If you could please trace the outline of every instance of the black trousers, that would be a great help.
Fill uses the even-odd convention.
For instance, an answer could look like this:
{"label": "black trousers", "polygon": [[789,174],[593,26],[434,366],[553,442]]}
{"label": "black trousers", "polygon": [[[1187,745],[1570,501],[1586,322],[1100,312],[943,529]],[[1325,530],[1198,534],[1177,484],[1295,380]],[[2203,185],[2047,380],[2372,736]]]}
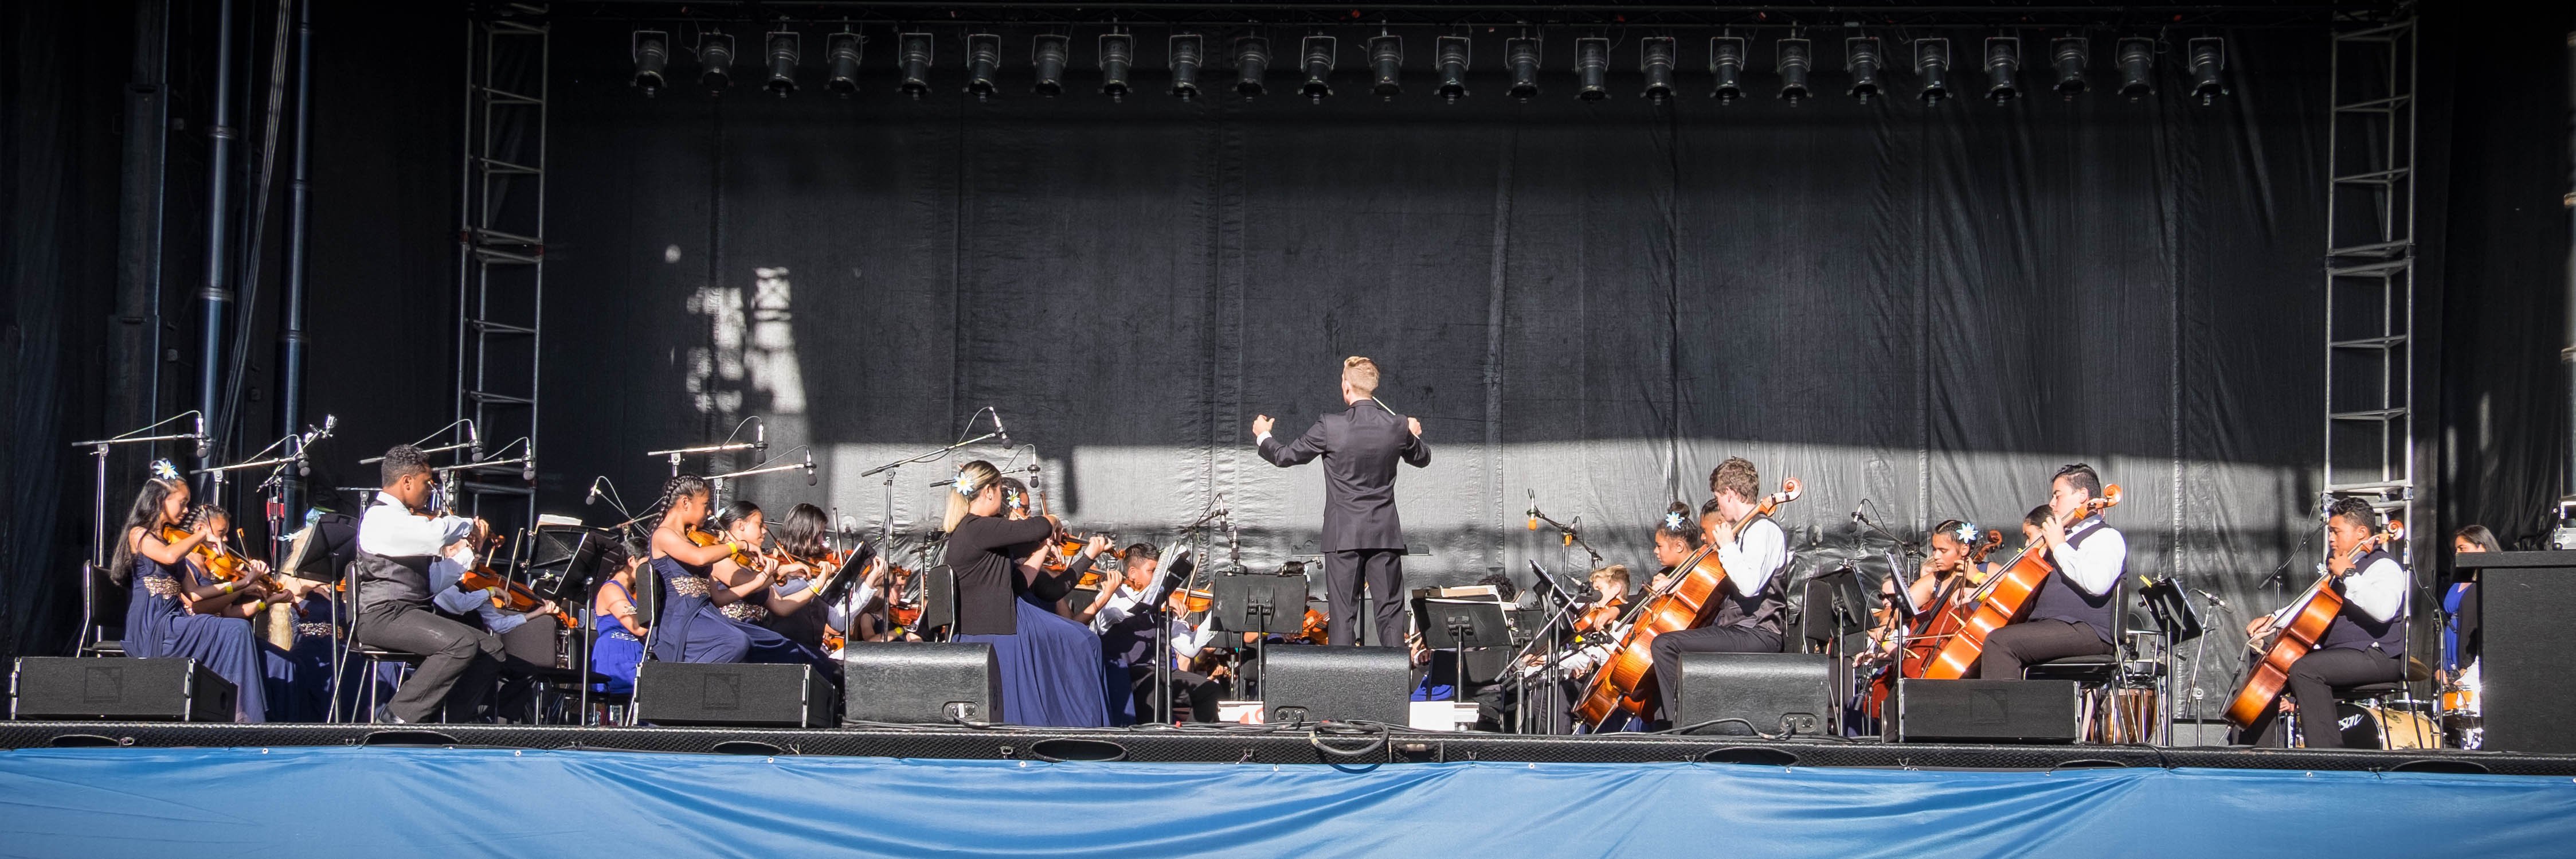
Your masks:
{"label": "black trousers", "polygon": [[1327,592],[1330,614],[1328,624],[1330,645],[1353,645],[1356,629],[1350,621],[1358,616],[1360,586],[1365,582],[1374,613],[1374,630],[1367,643],[1374,646],[1400,646],[1406,632],[1403,619],[1404,599],[1399,592],[1402,582],[1401,549],[1362,549],[1330,552],[1325,555]]}
{"label": "black trousers", "polygon": [[385,705],[388,713],[405,722],[472,720],[491,687],[506,648],[499,636],[438,615],[426,606],[391,601],[370,606],[360,613],[355,633],[358,642],[387,650],[420,654],[425,658]]}
{"label": "black trousers", "polygon": [[[1177,670],[1169,673],[1168,677],[1173,697],[1189,701],[1192,722],[1215,723],[1218,713],[1218,705],[1224,690],[1222,685],[1203,674]],[[1131,691],[1139,724],[1169,723],[1172,709],[1165,703],[1156,700],[1155,666],[1149,661],[1143,664],[1129,666]]]}
{"label": "black trousers", "polygon": [[1988,634],[1974,678],[2020,680],[2026,665],[2071,656],[2112,653],[2112,647],[2089,625],[2052,619],[2043,619],[2005,625]]}
{"label": "black trousers", "polygon": [[1682,654],[1701,652],[1775,653],[1781,651],[1782,637],[1777,633],[1751,627],[1724,626],[1698,628],[1657,635],[1650,646],[1660,702],[1666,719],[1672,719],[1677,710],[1677,693],[1680,687],[1680,658]]}
{"label": "black trousers", "polygon": [[[2402,680],[2405,674],[2404,660],[2383,651],[2336,648],[2312,651],[2292,664],[2287,673],[2284,696],[2298,702],[2298,725],[2307,748],[2343,748],[2343,739],[2334,690]],[[2277,747],[2287,745],[2279,725],[2278,701],[2239,734],[2251,738],[2254,745]]]}

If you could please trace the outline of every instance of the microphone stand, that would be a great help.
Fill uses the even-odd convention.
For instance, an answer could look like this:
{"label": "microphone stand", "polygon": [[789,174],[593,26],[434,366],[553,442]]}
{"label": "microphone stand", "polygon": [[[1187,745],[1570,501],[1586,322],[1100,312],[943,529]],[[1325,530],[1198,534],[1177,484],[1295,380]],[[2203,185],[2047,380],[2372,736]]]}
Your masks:
{"label": "microphone stand", "polygon": [[[299,451],[265,459],[258,459],[227,465],[197,469],[189,473],[212,475],[217,493],[230,472],[261,468],[272,468],[282,472],[284,467],[300,463],[304,458]],[[268,560],[273,566],[280,560],[277,556],[277,532],[281,526],[281,515],[264,515],[264,519],[270,524]],[[255,488],[269,489],[269,507],[282,506],[282,498],[277,494],[282,488],[278,481],[279,474],[274,473]],[[255,457],[262,456],[290,444],[301,436],[291,433],[251,455]],[[264,513],[277,514],[272,508]]]}
{"label": "microphone stand", "polygon": [[808,458],[802,462],[792,462],[776,465],[767,465],[776,459],[767,460],[747,469],[709,476],[707,480],[713,485],[721,481],[762,474],[813,468],[814,464],[810,457],[810,448],[804,445],[800,445],[781,454],[781,456],[803,450],[807,452]]}
{"label": "microphone stand", "polygon": [[[1527,683],[1530,673],[1522,668],[1521,661],[1541,647],[1549,648],[1549,656],[1544,662],[1550,706],[1546,712],[1549,721],[1547,733],[1555,734],[1554,705],[1561,686],[1560,675],[1561,655],[1553,645],[1553,638],[1559,628],[1567,624],[1577,605],[1570,595],[1565,594],[1551,582],[1547,590],[1554,595],[1557,607],[1548,619],[1514,655],[1509,663],[1518,691],[1515,733],[1528,733],[1530,702]],[[1532,566],[1540,581],[1547,581],[1548,573],[1533,562]]]}
{"label": "microphone stand", "polygon": [[1589,556],[1590,566],[1586,569],[1596,569],[1602,566],[1603,557],[1581,537],[1579,528],[1580,516],[1576,517],[1571,524],[1558,522],[1534,506],[1530,510],[1531,517],[1540,522],[1544,522],[1558,530],[1562,546],[1579,547]]}
{"label": "microphone stand", "polygon": [[113,446],[131,444],[155,444],[168,441],[204,442],[206,437],[195,433],[138,436],[133,433],[146,432],[199,412],[192,411],[182,413],[135,430],[105,439],[74,442],[72,448],[89,448],[95,460],[93,567],[104,567],[108,562],[105,519],[107,514],[107,458]]}
{"label": "microphone stand", "polygon": [[881,527],[881,539],[891,539],[894,511],[894,482],[900,467],[939,459],[956,450],[999,436],[1000,432],[992,432],[961,440],[946,446],[919,454],[905,457],[865,470],[857,476],[863,478],[883,473],[887,475],[883,483],[885,512]]}

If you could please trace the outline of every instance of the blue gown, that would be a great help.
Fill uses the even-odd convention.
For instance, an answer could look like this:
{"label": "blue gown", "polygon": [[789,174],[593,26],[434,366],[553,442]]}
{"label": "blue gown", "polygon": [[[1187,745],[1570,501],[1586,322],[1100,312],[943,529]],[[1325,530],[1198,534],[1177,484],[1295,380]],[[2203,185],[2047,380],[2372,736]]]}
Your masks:
{"label": "blue gown", "polygon": [[137,552],[124,640],[125,654],[134,658],[191,657],[236,686],[237,721],[264,722],[267,715],[265,684],[267,680],[261,645],[247,619],[188,613],[179,596],[183,588],[195,586],[197,575],[185,562],[167,566]]}
{"label": "blue gown", "polygon": [[801,662],[822,666],[819,656],[767,628],[726,617],[711,599],[714,584],[707,566],[688,566],[667,555],[650,560],[661,584],[663,599],[662,611],[653,632],[653,653],[657,660],[708,663],[782,663]]}
{"label": "blue gown", "polygon": [[[592,685],[592,691],[616,694],[629,694],[633,692],[636,669],[643,656],[643,641],[631,633],[613,613],[597,612],[593,622],[598,632],[590,660],[591,672],[610,679]],[[609,581],[608,586],[618,587],[633,602],[631,593],[622,585]]]}
{"label": "blue gown", "polygon": [[1012,601],[1017,632],[1006,635],[957,635],[954,641],[990,644],[994,649],[1003,687],[1002,721],[1019,725],[1057,727],[1105,727],[1110,725],[1100,638],[1086,626],[1063,617],[1025,593]]}
{"label": "blue gown", "polygon": [[[333,630],[334,602],[328,588],[318,588],[298,603],[293,648],[280,653],[263,641],[263,650],[269,654],[269,683],[267,694],[273,720],[292,722],[321,722],[329,718],[330,697],[337,685],[330,676],[336,640]],[[348,618],[344,610],[338,617],[344,622]]]}

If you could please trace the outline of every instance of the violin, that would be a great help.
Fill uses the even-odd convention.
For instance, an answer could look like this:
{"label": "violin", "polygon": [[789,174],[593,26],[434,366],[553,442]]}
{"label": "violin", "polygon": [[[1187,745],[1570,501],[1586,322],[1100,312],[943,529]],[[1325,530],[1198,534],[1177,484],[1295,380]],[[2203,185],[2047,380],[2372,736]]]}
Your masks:
{"label": "violin", "polygon": [[[727,538],[715,532],[693,527],[683,532],[694,545],[702,547],[716,546],[727,542]],[[737,549],[729,555],[729,559],[738,565],[751,568],[756,566],[755,561],[761,557],[765,557],[756,546],[747,546]]]}
{"label": "violin", "polygon": [[1310,606],[1306,608],[1300,630],[1297,634],[1286,640],[1290,642],[1317,645],[1329,643],[1329,620],[1326,614]]}
{"label": "violin", "polygon": [[[210,537],[189,552],[188,559],[211,579],[222,582],[263,585],[273,591],[284,591],[283,586],[273,576],[264,574],[252,577],[253,567],[248,559],[234,552],[218,537]],[[202,507],[190,515],[185,526],[163,526],[158,536],[166,543],[176,544],[193,536],[195,527],[203,517]]]}
{"label": "violin", "polygon": [[[524,614],[534,612],[545,604],[545,600],[524,584],[505,578],[486,564],[467,571],[460,578],[458,587],[466,591],[489,589],[493,590],[492,603],[503,610]],[[576,623],[568,610],[559,605],[550,614],[559,621],[560,629],[576,629]]]}

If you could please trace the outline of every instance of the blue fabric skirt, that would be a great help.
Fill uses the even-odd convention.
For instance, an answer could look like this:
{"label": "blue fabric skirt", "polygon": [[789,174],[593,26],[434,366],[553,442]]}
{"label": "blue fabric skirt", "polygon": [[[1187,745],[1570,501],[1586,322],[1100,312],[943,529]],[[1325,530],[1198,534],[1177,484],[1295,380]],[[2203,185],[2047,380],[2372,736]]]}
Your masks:
{"label": "blue fabric skirt", "polygon": [[1088,628],[1023,600],[1013,599],[1018,632],[1008,635],[959,635],[957,642],[989,644],[994,648],[1002,680],[1003,696],[1000,721],[1021,725],[1055,727],[1107,727],[1109,718],[1104,698],[1104,668],[1098,636]]}

